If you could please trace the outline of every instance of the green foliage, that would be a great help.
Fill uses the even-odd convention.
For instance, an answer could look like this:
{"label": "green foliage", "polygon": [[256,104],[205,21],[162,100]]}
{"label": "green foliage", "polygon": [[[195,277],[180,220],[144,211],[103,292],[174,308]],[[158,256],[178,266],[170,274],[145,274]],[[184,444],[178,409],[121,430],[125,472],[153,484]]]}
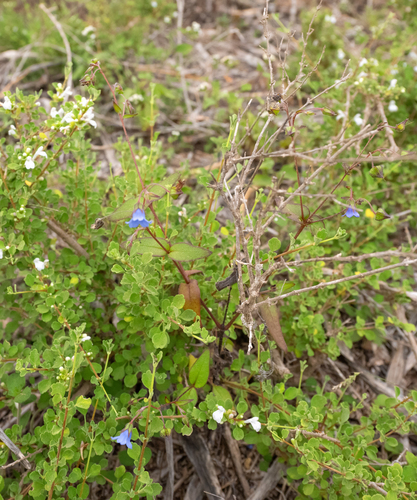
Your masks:
{"label": "green foliage", "polygon": [[[173,3],[132,2],[127,10],[115,3],[83,2],[96,28],[90,31],[78,15],[68,16],[67,29],[88,33],[74,47],[73,79],[97,71],[95,84],[67,101],[66,84],[56,84],[48,91],[52,109],[45,110],[39,94],[5,91],[2,114],[0,205],[0,377],[3,391],[0,406],[16,418],[6,433],[25,455],[40,451],[31,458],[35,468],[28,473],[0,476],[0,498],[18,497],[26,486],[31,498],[88,498],[93,484],[110,484],[114,499],[156,497],[162,490],[147,473],[152,437],[167,437],[173,430],[186,436],[203,426],[231,425],[233,438],[255,446],[266,468],[276,454],[287,466],[287,480],[300,498],[354,499],[417,498],[416,456],[407,450],[404,462],[391,462],[404,451],[399,435],[411,432],[417,408],[417,391],[403,397],[397,387],[394,398],[380,395],[364,409],[367,396],[346,394],[356,376],[331,389],[314,379],[270,378],[271,351],[277,347],[260,326],[254,333],[255,350],[246,353],[248,327],[239,316],[242,300],[237,285],[217,292],[214,283],[224,279],[235,256],[237,230],[229,220],[225,223],[211,203],[213,180],[207,171],[198,171],[198,185],[192,189],[179,181],[191,176],[187,166],[174,175],[166,166],[175,146],[152,133],[159,108],[168,115],[175,105],[186,108],[179,88],[154,82],[146,68],[135,77],[122,63],[132,51],[138,57],[163,61],[173,52],[184,57],[195,49],[191,41],[163,49],[143,41],[151,30],[176,11]],[[315,207],[306,196],[303,208],[288,206],[285,219],[268,212],[274,236],[263,234],[260,251],[266,271],[281,251],[288,259],[286,268],[270,277],[271,298],[328,280],[327,256],[371,253],[392,249],[400,218],[416,231],[414,200],[404,198],[404,186],[414,187],[414,164],[409,161],[389,161],[384,167],[364,161],[363,168],[345,174],[361,215],[359,219],[337,217],[341,208],[327,202],[320,210],[322,221],[297,234]],[[352,36],[365,48],[356,64],[350,108],[341,121],[335,119],[333,108],[345,114],[346,85],[331,89],[313,111],[299,113],[278,146],[287,150],[294,135],[304,150],[315,150],[340,133],[352,138],[371,98],[391,106],[387,113],[397,145],[407,152],[414,146],[413,123],[400,135],[415,106],[415,74],[409,59],[402,61],[416,27],[416,6],[396,1],[397,17],[406,28],[400,29],[383,10],[368,14],[370,30],[356,30]],[[356,281],[352,280],[285,298],[278,312],[286,346],[294,359],[323,354],[335,360],[342,345],[349,348],[363,339],[382,345],[387,323],[412,333],[416,327],[399,319],[391,301],[381,293],[381,282],[389,282],[398,303],[407,303],[414,283],[411,268],[395,268]],[[136,95],[136,113],[124,114],[145,130],[151,130],[151,140],[131,142],[133,156],[124,137],[115,145],[124,174],[103,179],[91,141],[96,125],[92,108],[103,100],[112,101],[116,114],[123,115],[125,102]],[[333,84],[346,62],[342,34],[353,31],[347,24],[336,33],[329,12],[319,12],[310,44],[328,46],[319,70],[297,91],[301,100]],[[216,120],[230,122],[230,136],[214,129],[205,149],[229,155],[238,112],[251,85],[246,83],[238,92],[225,92],[216,80],[202,94],[202,108],[214,110]],[[266,158],[253,181],[258,190],[253,208],[242,216],[256,222],[275,176],[280,176],[289,192],[296,190],[297,175],[292,163]],[[34,41],[42,23],[39,14],[28,25],[29,4],[18,17],[11,2],[4,6],[0,44],[14,50]],[[389,265],[380,257],[365,263],[358,260],[341,264],[331,279],[353,276]],[[310,197],[339,182],[342,158],[308,188]],[[196,280],[202,311],[191,310],[177,286]],[[132,229],[125,223],[139,207],[153,223],[149,228]],[[51,30],[39,55],[48,62],[60,36]],[[100,68],[120,82],[115,103],[101,76]],[[256,139],[268,118],[246,114]],[[231,361],[218,368],[214,353],[221,347],[230,351]],[[131,448],[111,441],[125,431],[131,434]],[[377,134],[371,149],[382,154],[387,138]],[[18,458],[1,448],[0,466]],[[90,395],[73,397],[78,388],[92,384]],[[289,56],[290,74],[297,69],[298,51]],[[120,465],[113,470],[108,457],[117,455]],[[140,19],[135,30],[123,28],[133,19]],[[180,192],[188,196],[185,204],[175,205]],[[242,286],[249,281],[247,266],[243,266]],[[371,289],[374,302],[363,300]],[[230,321],[225,337],[218,334]],[[296,255],[307,262],[298,266]],[[366,199],[377,209],[369,210]],[[393,126],[404,119],[404,127]]]}

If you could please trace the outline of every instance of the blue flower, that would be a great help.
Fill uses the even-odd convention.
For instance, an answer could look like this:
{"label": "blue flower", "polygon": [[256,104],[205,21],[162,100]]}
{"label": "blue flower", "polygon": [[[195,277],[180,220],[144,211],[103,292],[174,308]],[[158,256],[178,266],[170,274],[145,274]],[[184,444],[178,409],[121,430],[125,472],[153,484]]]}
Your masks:
{"label": "blue flower", "polygon": [[341,217],[346,216],[349,218],[353,217],[351,216],[358,217],[360,216],[358,212],[353,207],[349,207],[346,211],[346,213]]}
{"label": "blue flower", "polygon": [[138,208],[133,212],[132,219],[129,221],[125,223],[128,224],[130,228],[135,228],[139,226],[139,225],[145,228],[149,226],[152,222],[145,219],[145,213],[142,209]]}
{"label": "blue flower", "polygon": [[126,429],[122,431],[120,435],[116,437],[111,437],[112,440],[116,440],[116,442],[122,445],[126,445],[129,449],[132,449],[131,439],[132,435],[132,431],[128,432],[130,430]]}

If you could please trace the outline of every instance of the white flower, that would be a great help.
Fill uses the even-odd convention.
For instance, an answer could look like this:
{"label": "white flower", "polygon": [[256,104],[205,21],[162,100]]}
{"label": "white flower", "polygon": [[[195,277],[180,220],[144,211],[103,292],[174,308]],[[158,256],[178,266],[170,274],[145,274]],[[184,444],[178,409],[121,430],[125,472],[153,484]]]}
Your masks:
{"label": "white flower", "polygon": [[217,409],[218,408],[213,414],[213,418],[217,423],[221,424],[224,414],[226,411],[224,408],[224,407],[217,405]]}
{"label": "white flower", "polygon": [[62,90],[62,84],[60,88],[58,85],[58,96],[63,99],[64,98],[68,96],[72,95],[72,92],[68,86],[65,90]]}
{"label": "white flower", "polygon": [[253,417],[249,419],[244,421],[244,423],[246,423],[250,424],[255,431],[258,432],[261,430],[261,424],[258,417]]}
{"label": "white flower", "polygon": [[171,18],[169,16],[165,16],[164,18],[164,22],[168,24],[169,23],[171,22]]}
{"label": "white flower", "polygon": [[94,32],[95,31],[95,27],[94,27],[90,25],[85,28],[84,29],[81,33],[83,36],[87,36],[90,32]]}
{"label": "white flower", "polygon": [[390,112],[394,112],[398,111],[398,107],[395,102],[394,100],[391,100],[389,104],[388,109]]}
{"label": "white flower", "polygon": [[413,52],[415,51],[410,51],[409,56],[411,59],[416,60],[417,60],[417,53]]}
{"label": "white flower", "polygon": [[391,69],[390,73],[392,74],[390,75],[394,75],[398,74],[399,70],[398,72],[398,69],[394,68],[395,69]]}
{"label": "white flower", "polygon": [[392,79],[389,86],[389,89],[394,89],[392,88],[396,87],[397,83],[397,79]]}
{"label": "white flower", "polygon": [[371,58],[370,61],[370,63],[374,65],[374,66],[378,66],[379,64],[378,60],[374,59],[376,58]]}
{"label": "white flower", "polygon": [[62,118],[62,122],[67,123],[71,123],[76,120],[72,112],[69,112]]}
{"label": "white flower", "polygon": [[356,124],[356,125],[361,126],[363,122],[363,119],[362,119],[360,114],[359,113],[355,115],[353,119]]}
{"label": "white flower", "polygon": [[3,257],[3,251],[4,250],[0,249],[0,259],[4,258]]}
{"label": "white flower", "polygon": [[152,1],[151,4],[152,8],[157,8],[158,4],[156,1]]}
{"label": "white flower", "polygon": [[337,20],[335,16],[333,15],[330,16],[328,15],[325,16],[325,21],[329,22],[333,24],[335,24]]}
{"label": "white flower", "polygon": [[174,18],[177,18],[178,16],[178,12],[176,11],[174,11],[172,15],[173,15]]}
{"label": "white flower", "polygon": [[193,31],[198,32],[200,31],[201,27],[201,25],[197,22],[193,21],[195,22],[192,22],[192,27]]}
{"label": "white flower", "polygon": [[28,156],[25,161],[25,165],[26,169],[31,169],[35,168],[35,164],[34,161],[38,156],[42,156],[47,158],[47,154],[43,151],[43,146],[42,146],[40,147],[39,147],[33,156]]}
{"label": "white flower", "polygon": [[15,126],[12,124],[10,127],[9,132],[8,130],[8,135],[12,135],[13,136],[17,135],[17,132]]}
{"label": "white flower", "polygon": [[174,130],[170,133],[174,136],[179,136],[180,134],[180,132],[176,130]]}
{"label": "white flower", "polygon": [[31,156],[29,156],[25,161],[25,168],[29,170],[29,169],[33,169],[35,168],[35,164]]}
{"label": "white flower", "polygon": [[368,63],[368,60],[366,58],[362,58],[360,62],[359,63],[359,67],[361,67]]}
{"label": "white flower", "polygon": [[414,72],[417,72],[417,65],[413,67]]}
{"label": "white flower", "polygon": [[50,114],[52,118],[56,118],[57,116],[62,117],[64,114],[65,113],[63,109],[62,108],[57,111],[57,110],[54,106],[51,110]]}
{"label": "white flower", "polygon": [[11,110],[12,108],[12,104],[8,96],[5,96],[4,99],[3,108],[6,110]]}
{"label": "white flower", "polygon": [[35,258],[34,261],[35,268],[39,271],[41,271],[45,268],[45,264],[48,262],[49,262],[47,258],[43,263],[39,258]]}
{"label": "white flower", "polygon": [[36,102],[35,104],[36,106],[40,106],[42,104],[40,102]]}
{"label": "white flower", "polygon": [[202,82],[199,86],[199,91],[204,91],[208,89],[209,87],[209,83],[207,82]]}
{"label": "white flower", "polygon": [[138,102],[143,102],[144,100],[144,98],[142,94],[140,94],[134,93],[129,99],[130,101],[135,103]]}
{"label": "white flower", "polygon": [[93,108],[91,106],[87,111],[82,117],[81,120],[87,123],[95,128],[97,127],[97,123],[93,120],[94,116]]}
{"label": "white flower", "polygon": [[341,119],[344,119],[346,115],[344,111],[340,110],[338,110],[338,114],[336,118],[337,121]]}
{"label": "white flower", "polygon": [[66,361],[70,361],[71,359],[68,355],[65,359]]}
{"label": "white flower", "polygon": [[369,76],[368,75],[367,73],[362,71],[358,76],[358,78],[362,78],[363,81],[363,77]]}
{"label": "white flower", "polygon": [[90,101],[91,100],[84,97],[82,97],[80,104],[81,107],[86,107],[89,103]]}
{"label": "white flower", "polygon": [[337,55],[338,59],[343,59],[345,56],[345,54],[343,50],[339,48],[337,52]]}

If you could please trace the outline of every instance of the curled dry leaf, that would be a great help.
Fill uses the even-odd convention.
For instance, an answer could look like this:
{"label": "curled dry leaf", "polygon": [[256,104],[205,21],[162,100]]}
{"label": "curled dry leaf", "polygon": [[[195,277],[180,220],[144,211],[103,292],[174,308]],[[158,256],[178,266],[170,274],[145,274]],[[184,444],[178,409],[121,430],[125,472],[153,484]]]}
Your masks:
{"label": "curled dry leaf", "polygon": [[178,293],[183,295],[185,299],[185,303],[183,309],[185,310],[189,309],[194,311],[198,317],[200,314],[200,291],[199,286],[197,280],[192,279],[194,280],[190,280],[190,283],[180,283]]}
{"label": "curled dry leaf", "polygon": [[[285,340],[283,336],[280,324],[279,311],[278,307],[275,305],[262,304],[259,308],[262,316],[266,323],[269,332],[273,340],[276,342],[277,346],[285,352],[289,351],[288,350]],[[261,301],[262,299],[258,300]]]}

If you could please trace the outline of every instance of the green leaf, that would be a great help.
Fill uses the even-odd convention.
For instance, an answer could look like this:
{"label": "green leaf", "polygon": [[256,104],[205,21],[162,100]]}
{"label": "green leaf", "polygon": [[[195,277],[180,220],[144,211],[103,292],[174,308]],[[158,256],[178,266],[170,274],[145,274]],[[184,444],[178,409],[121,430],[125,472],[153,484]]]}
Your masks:
{"label": "green leaf", "polygon": [[91,398],[84,398],[83,396],[79,396],[75,404],[76,407],[84,409],[88,409],[90,407],[91,403]]}
{"label": "green leaf", "polygon": [[284,394],[284,398],[287,400],[290,400],[295,399],[298,395],[299,390],[295,387],[291,387],[287,388]]}
{"label": "green leaf", "polygon": [[189,380],[191,384],[197,388],[203,387],[207,382],[209,375],[210,356],[210,352],[207,350],[203,352],[203,353],[192,366],[189,373]]}
{"label": "green leaf", "polygon": [[189,54],[192,50],[193,49],[192,45],[191,45],[184,43],[176,46],[176,52],[181,54],[185,55]]}
{"label": "green leaf", "polygon": [[213,385],[213,393],[218,401],[225,401],[229,399],[229,400],[233,401],[233,399],[229,391],[225,388],[221,386]]}
{"label": "green leaf", "polygon": [[234,439],[238,441],[243,439],[244,437],[244,430],[237,426],[233,429],[233,435]]}
{"label": "green leaf", "polygon": [[314,395],[311,401],[311,406],[317,408],[317,409],[321,409],[326,405],[327,399],[326,397],[319,395]]}
{"label": "green leaf", "polygon": [[127,200],[111,214],[101,219],[108,219],[113,222],[118,221],[124,219],[130,219],[133,213],[139,206],[137,197]]}
{"label": "green leaf", "polygon": [[190,403],[196,404],[198,400],[197,390],[193,387],[189,387],[187,391],[181,395],[178,401],[177,402],[178,405],[186,405]]}
{"label": "green leaf", "polygon": [[152,336],[152,342],[155,348],[159,349],[163,349],[164,348],[168,345],[169,341],[169,337],[167,333],[163,330],[160,330]]}
{"label": "green leaf", "polygon": [[112,267],[111,271],[117,274],[124,273],[124,269],[118,264],[114,264]]}
{"label": "green leaf", "polygon": [[268,245],[271,251],[277,251],[281,247],[281,243],[279,239],[275,237],[273,237],[268,241]]}
{"label": "green leaf", "polygon": [[[135,386],[138,380],[138,378],[136,374],[129,374],[131,375],[126,375],[124,379],[124,383],[126,387],[131,388]],[[143,377],[142,380],[143,382]]]}
{"label": "green leaf", "polygon": [[172,302],[172,306],[176,307],[178,309],[182,309],[185,303],[185,299],[184,295],[180,294],[178,294],[173,298]]}
{"label": "green leaf", "polygon": [[116,113],[120,114],[122,113],[122,109],[118,106],[119,105],[113,102],[113,106]]}
{"label": "green leaf", "polygon": [[49,390],[49,389],[51,385],[51,379],[44,379],[39,382],[38,387],[39,392],[42,394]]}
{"label": "green leaf", "polygon": [[208,257],[213,253],[209,250],[198,247],[185,243],[173,244],[170,250],[169,257],[173,260],[182,262],[186,262]]}
{"label": "green leaf", "polygon": [[165,256],[169,252],[170,246],[168,241],[159,237],[156,242],[152,237],[145,237],[133,243],[130,255],[133,256],[137,254],[142,254],[151,253],[155,257],[160,257]]}
{"label": "green leaf", "polygon": [[152,385],[152,374],[150,370],[149,370],[143,374],[142,377],[142,382],[147,389],[151,389]]}

